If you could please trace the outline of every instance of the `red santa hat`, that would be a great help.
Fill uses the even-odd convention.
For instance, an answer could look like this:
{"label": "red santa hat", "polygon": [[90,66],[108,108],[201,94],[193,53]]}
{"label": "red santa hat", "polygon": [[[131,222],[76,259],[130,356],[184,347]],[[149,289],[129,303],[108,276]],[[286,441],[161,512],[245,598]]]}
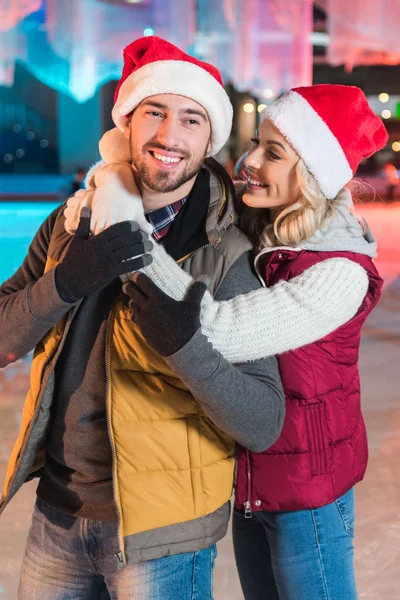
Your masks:
{"label": "red santa hat", "polygon": [[210,120],[212,132],[211,136],[212,148],[208,155],[214,155],[222,148],[228,139],[231,131],[233,111],[231,103],[224,89],[220,73],[216,68],[189,55],[167,41],[155,36],[149,36],[138,39],[125,48],[123,73],[115,94],[115,105],[112,112],[112,116],[115,124],[122,132],[126,124],[127,118],[134,109],[143,99],[160,94],[175,94],[187,97],[199,103],[206,111]]}
{"label": "red santa hat", "polygon": [[344,185],[350,181],[362,159],[369,157],[386,145],[388,138],[387,132],[380,118],[373,113],[362,90],[353,86],[323,84],[306,87],[295,88],[286,93],[271,106],[264,109],[261,114],[261,120],[268,119],[276,126],[303,160],[309,170],[314,176],[326,198],[333,199]]}

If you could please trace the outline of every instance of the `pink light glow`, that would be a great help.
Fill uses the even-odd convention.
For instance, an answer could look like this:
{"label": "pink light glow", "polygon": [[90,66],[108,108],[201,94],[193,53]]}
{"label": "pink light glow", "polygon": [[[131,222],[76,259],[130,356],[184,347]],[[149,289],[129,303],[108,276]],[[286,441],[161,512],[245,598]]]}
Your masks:
{"label": "pink light glow", "polygon": [[400,63],[400,40],[399,33],[400,11],[400,3],[396,0],[325,0],[328,19],[328,30],[331,40],[328,50],[328,60],[330,64],[335,65],[345,64],[347,71],[358,65],[386,64],[391,65]]}
{"label": "pink light glow", "polygon": [[21,20],[29,14],[39,9],[42,3],[41,0],[2,0],[0,4],[0,31],[6,31],[12,28]]}

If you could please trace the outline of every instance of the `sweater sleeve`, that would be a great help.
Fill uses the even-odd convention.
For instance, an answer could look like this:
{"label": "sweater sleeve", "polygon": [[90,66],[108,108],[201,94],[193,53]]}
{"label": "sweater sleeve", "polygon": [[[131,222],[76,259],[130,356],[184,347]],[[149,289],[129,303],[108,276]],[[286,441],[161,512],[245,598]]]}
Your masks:
{"label": "sweater sleeve", "polygon": [[[354,317],[362,303],[369,286],[367,273],[361,266],[346,258],[332,258],[314,265],[298,276],[286,282],[280,282],[269,288],[262,288],[223,302],[217,302],[207,292],[202,302],[201,323],[203,332],[216,349],[230,362],[242,362],[282,353],[316,341],[327,335]],[[192,281],[191,277],[182,271],[160,246],[156,245],[153,255],[153,263],[144,271],[167,293],[178,300],[182,299]]]}
{"label": "sweater sleeve", "polygon": [[55,268],[44,274],[48,246],[53,226],[58,213],[64,207],[62,206],[55,210],[41,226],[31,244],[27,255],[22,265],[13,276],[0,286],[0,368],[22,357],[34,347],[51,327],[70,309],[72,305],[64,302],[59,296],[56,288],[54,274]]}
{"label": "sweater sleeve", "polygon": [[[269,357],[250,362],[233,365],[216,350],[199,329],[187,344],[173,355],[166,358],[166,362],[187,386],[208,416],[218,427],[244,446],[255,452],[260,452],[271,446],[279,436],[283,423],[285,411],[285,400],[276,357]],[[234,263],[225,277],[216,295],[218,299],[230,299],[237,294],[260,288],[260,282],[251,269],[251,257],[245,253]]]}

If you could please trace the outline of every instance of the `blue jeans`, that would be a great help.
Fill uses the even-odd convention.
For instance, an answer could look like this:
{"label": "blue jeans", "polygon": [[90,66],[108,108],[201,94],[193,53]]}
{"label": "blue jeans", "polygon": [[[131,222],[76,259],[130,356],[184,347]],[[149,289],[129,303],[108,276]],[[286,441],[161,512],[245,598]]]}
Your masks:
{"label": "blue jeans", "polygon": [[96,521],[68,516],[48,507],[38,500],[35,507],[24,558],[18,595],[18,600],[178,600],[212,600],[213,569],[216,552],[216,545],[201,551],[181,554],[121,567],[117,557],[118,550],[117,523]]}
{"label": "blue jeans", "polygon": [[289,512],[255,512],[250,519],[245,519],[243,513],[235,510],[233,521],[233,535],[235,556],[245,600],[356,600],[357,594],[354,573],[353,557],[354,521],[354,492],[351,490],[335,502],[318,509]]}

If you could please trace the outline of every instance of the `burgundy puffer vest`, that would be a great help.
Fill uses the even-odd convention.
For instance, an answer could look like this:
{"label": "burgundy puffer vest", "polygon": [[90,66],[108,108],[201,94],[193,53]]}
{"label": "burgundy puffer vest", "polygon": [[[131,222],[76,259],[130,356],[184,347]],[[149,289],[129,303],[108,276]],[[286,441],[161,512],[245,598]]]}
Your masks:
{"label": "burgundy puffer vest", "polygon": [[366,469],[368,456],[366,432],[360,406],[360,386],[358,368],[358,358],[361,328],[368,315],[378,301],[383,282],[369,257],[349,252],[325,252],[295,251],[286,249],[272,252],[266,265],[265,278],[267,288],[281,280],[289,280],[320,261],[335,257],[344,257],[361,265],[368,273],[370,285],[365,298],[357,314],[350,321],[322,339],[299,349],[278,356],[280,370],[286,398],[286,417],[280,437],[274,445],[263,453],[254,453],[238,446],[236,506],[251,516],[252,510],[289,511],[321,507],[334,501],[362,479]]}

